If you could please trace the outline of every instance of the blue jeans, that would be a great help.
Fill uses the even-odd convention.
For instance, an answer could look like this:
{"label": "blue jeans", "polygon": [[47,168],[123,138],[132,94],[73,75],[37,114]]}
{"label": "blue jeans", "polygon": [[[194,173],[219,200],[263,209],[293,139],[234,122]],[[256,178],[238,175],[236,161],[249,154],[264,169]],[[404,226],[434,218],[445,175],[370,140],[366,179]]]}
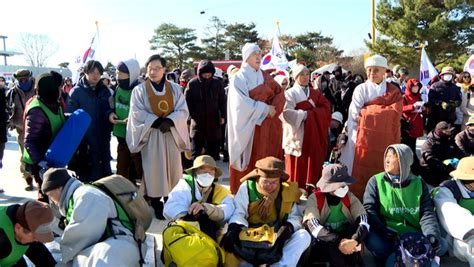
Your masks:
{"label": "blue jeans", "polygon": [[369,234],[365,244],[367,248],[373,255],[375,259],[377,266],[384,266],[387,259],[392,254],[398,249],[396,241],[387,239],[381,236],[376,233],[371,231]]}

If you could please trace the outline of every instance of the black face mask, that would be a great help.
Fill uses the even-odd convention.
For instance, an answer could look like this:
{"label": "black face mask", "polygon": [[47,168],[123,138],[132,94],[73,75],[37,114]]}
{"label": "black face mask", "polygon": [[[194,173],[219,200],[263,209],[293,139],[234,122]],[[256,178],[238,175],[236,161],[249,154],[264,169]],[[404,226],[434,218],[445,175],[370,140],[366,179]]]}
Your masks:
{"label": "black face mask", "polygon": [[124,79],[119,79],[117,80],[118,84],[119,87],[126,90],[130,89],[130,79],[128,78]]}

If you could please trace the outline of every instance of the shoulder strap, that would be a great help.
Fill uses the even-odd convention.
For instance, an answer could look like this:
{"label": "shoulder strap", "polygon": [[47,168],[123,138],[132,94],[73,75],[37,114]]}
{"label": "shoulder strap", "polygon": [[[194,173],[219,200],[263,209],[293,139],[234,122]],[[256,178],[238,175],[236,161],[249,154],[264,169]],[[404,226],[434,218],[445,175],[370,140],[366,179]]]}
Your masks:
{"label": "shoulder strap", "polygon": [[[313,192],[315,194],[316,198],[316,200],[319,212],[321,212],[322,209],[324,205],[325,200],[325,196],[323,192],[322,192],[318,189],[314,189]],[[351,205],[349,196],[347,193],[341,200],[344,206],[345,206],[350,210]]]}
{"label": "shoulder strap", "polygon": [[325,199],[324,193],[321,192],[320,189],[313,189],[313,193],[315,194],[316,198],[317,206],[320,213],[324,205]]}
{"label": "shoulder strap", "polygon": [[196,202],[197,200],[195,193],[195,186],[193,177],[190,175],[184,175],[183,179],[185,180],[190,187],[191,189],[192,203]]}
{"label": "shoulder strap", "polygon": [[452,193],[457,202],[459,202],[462,198],[462,194],[457,184],[454,180],[450,180],[443,182],[442,185],[443,186],[449,189]]}
{"label": "shoulder strap", "polygon": [[351,204],[350,199],[348,194],[346,194],[341,200],[344,206],[350,210]]}
{"label": "shoulder strap", "polygon": [[214,194],[215,188],[215,184],[213,183],[212,182],[210,194],[208,196],[205,202],[208,203],[212,204],[212,202]]}

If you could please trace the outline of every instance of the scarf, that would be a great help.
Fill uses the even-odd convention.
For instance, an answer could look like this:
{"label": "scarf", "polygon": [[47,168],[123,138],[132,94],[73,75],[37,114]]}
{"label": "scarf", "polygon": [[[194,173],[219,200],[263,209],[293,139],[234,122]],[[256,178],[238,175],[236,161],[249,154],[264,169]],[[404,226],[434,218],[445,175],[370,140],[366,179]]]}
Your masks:
{"label": "scarf", "polygon": [[[278,183],[278,187],[271,193],[265,191],[264,188],[260,187],[260,186],[258,182],[256,184],[257,190],[259,193],[263,195],[263,197],[258,204],[257,211],[261,217],[262,219],[266,219],[270,213],[270,208],[274,207],[274,203],[276,199],[278,196],[279,190],[280,192],[281,183]],[[278,218],[279,214],[277,214]]]}

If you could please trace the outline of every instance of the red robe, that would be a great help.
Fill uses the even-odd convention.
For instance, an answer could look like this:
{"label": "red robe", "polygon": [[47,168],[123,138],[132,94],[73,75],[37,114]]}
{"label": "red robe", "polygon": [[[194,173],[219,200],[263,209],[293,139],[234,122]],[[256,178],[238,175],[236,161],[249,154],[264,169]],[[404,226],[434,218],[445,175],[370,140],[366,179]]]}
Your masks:
{"label": "red robe", "polygon": [[[315,185],[321,176],[322,167],[328,148],[328,131],[331,118],[331,104],[323,95],[320,91],[310,89],[310,94],[307,100],[297,103],[295,109],[308,111],[304,124],[304,132],[301,156],[297,157],[293,155],[285,154],[285,165],[286,171],[290,176],[290,181],[297,182],[300,188],[304,188],[306,183]],[[309,102],[309,98],[315,103],[316,108]]]}
{"label": "red robe", "polygon": [[388,83],[385,95],[376,98],[366,103],[360,113],[353,165],[352,176],[356,178],[357,182],[351,185],[350,189],[359,199],[363,199],[363,196],[367,182],[374,175],[384,170],[384,155],[386,148],[390,145],[400,143],[400,123],[402,112],[402,96],[399,89],[395,86]]}
{"label": "red robe", "polygon": [[278,118],[282,111],[285,103],[284,91],[279,84],[275,82],[271,76],[264,72],[264,83],[249,91],[249,95],[251,99],[264,102],[275,107],[276,113],[273,118],[267,117],[260,126],[256,125],[253,139],[253,143],[251,155],[247,169],[241,172],[229,166],[229,172],[230,188],[233,195],[237,192],[240,185],[240,179],[254,169],[256,161],[269,156],[273,156],[280,159],[283,159],[283,151],[281,147],[282,133],[282,124],[279,118]]}

